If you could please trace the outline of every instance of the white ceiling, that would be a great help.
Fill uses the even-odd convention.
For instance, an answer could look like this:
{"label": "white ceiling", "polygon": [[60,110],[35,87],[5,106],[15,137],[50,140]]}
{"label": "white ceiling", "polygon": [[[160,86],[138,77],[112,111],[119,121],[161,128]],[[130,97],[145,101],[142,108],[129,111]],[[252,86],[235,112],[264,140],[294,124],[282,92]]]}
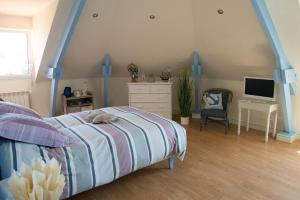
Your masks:
{"label": "white ceiling", "polygon": [[[139,66],[142,72],[148,74],[152,73],[158,75],[169,66],[173,71],[183,67],[190,68],[192,64],[192,54],[195,50],[199,52],[204,75],[208,77],[235,80],[241,80],[246,75],[271,77],[275,63],[275,59],[265,34],[260,24],[250,1],[232,0],[223,1],[217,0],[150,0],[87,0],[67,49],[62,64],[65,73],[63,79],[83,78],[101,76],[101,64],[103,56],[108,52],[112,57],[112,77],[128,77],[127,66],[132,62]],[[38,77],[44,77],[44,72],[51,62],[40,68]],[[57,15],[52,30],[61,29],[57,24],[62,21]],[[58,1],[61,8],[62,16],[65,16],[65,7],[61,4],[65,1]],[[224,9],[224,14],[220,15],[216,12],[220,8]],[[48,54],[56,49],[50,47],[45,50]],[[92,18],[93,13],[99,13],[99,18]],[[150,20],[149,15],[155,15],[155,20]]]}
{"label": "white ceiling", "polygon": [[12,15],[23,16],[32,16],[34,15],[50,4],[54,0],[0,0],[0,14]]}
{"label": "white ceiling", "polygon": [[[112,57],[112,76],[128,76],[126,66],[132,62],[138,65],[143,72],[158,74],[168,66],[175,70],[179,67],[190,67],[192,60],[191,53],[195,50],[200,53],[204,74],[210,77],[219,77],[225,79],[241,79],[246,75],[272,76],[272,72],[275,65],[275,60],[265,34],[258,20],[250,1],[229,0],[225,2],[218,0],[163,0],[142,0],[128,0],[124,1],[112,0],[90,0],[86,3],[78,24],[70,42],[63,63],[65,73],[64,78],[88,77],[101,75],[99,65],[105,53],[110,53]],[[219,15],[216,11],[220,8],[224,9],[224,15]],[[99,12],[99,18],[91,18],[94,12]],[[155,20],[148,20],[151,13],[156,16]]]}

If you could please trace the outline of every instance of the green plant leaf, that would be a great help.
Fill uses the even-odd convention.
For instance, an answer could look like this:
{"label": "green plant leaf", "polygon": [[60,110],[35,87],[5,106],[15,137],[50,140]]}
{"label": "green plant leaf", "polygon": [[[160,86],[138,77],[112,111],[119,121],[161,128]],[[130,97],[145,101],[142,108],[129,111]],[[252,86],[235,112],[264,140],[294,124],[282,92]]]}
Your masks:
{"label": "green plant leaf", "polygon": [[189,116],[191,113],[192,95],[192,80],[190,80],[190,73],[187,71],[189,70],[184,70],[178,73],[178,88],[177,95],[180,111],[181,116],[184,117],[189,117]]}

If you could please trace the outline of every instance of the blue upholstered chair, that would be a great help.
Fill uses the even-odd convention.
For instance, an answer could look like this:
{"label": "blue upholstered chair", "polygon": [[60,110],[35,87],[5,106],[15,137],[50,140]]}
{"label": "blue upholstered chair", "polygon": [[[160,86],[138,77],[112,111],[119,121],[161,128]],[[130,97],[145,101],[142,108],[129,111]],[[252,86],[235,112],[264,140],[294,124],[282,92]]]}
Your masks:
{"label": "blue upholstered chair", "polygon": [[203,97],[207,95],[208,94],[222,94],[222,104],[223,108],[222,110],[218,109],[205,109],[205,108],[202,102],[201,107],[201,115],[200,126],[200,130],[202,130],[203,125],[206,125],[208,120],[212,120],[222,122],[224,122],[225,126],[225,134],[227,134],[228,129],[229,125],[229,121],[228,116],[229,106],[232,100],[233,96],[233,95],[232,91],[226,89],[218,88],[207,89],[203,94]]}

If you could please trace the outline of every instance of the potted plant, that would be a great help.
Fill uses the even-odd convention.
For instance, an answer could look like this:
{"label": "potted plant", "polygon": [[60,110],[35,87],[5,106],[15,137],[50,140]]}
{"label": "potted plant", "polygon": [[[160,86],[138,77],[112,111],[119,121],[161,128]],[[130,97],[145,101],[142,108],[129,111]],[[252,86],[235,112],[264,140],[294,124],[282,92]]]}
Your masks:
{"label": "potted plant", "polygon": [[181,118],[181,124],[184,125],[188,125],[189,123],[189,117],[191,113],[192,95],[192,80],[190,80],[190,73],[187,71],[189,70],[184,70],[180,72],[179,71],[178,78],[178,92],[177,92]]}

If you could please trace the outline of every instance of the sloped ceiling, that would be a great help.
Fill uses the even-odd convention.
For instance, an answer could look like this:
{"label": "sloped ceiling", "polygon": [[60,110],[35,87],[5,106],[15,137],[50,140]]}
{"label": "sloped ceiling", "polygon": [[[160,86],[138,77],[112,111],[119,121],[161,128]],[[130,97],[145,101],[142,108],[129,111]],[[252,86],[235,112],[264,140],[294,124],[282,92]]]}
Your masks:
{"label": "sloped ceiling", "polygon": [[[196,41],[196,48],[201,54],[204,74],[209,77],[214,78],[234,80],[241,80],[245,75],[254,76],[272,77],[273,69],[275,65],[275,58],[269,45],[265,34],[259,22],[250,0],[228,0],[224,1],[220,0],[194,0],[193,3],[195,23]],[[223,15],[216,14],[219,7],[225,11]]]}
{"label": "sloped ceiling", "polygon": [[0,3],[0,13],[8,15],[25,16],[30,16],[30,17],[38,13],[38,12],[46,7],[51,4],[54,0],[1,0]]}
{"label": "sloped ceiling", "polygon": [[[100,75],[100,71],[101,61],[105,53],[109,53],[112,58],[113,76],[128,76],[127,65],[132,62],[140,66],[142,71],[149,73],[160,72],[163,68],[172,67],[189,66],[191,53],[194,49],[194,31],[191,0],[153,0],[149,1],[133,0],[120,1],[116,0],[87,0],[86,4],[70,43],[63,64],[65,71],[65,78],[87,77]],[[92,13],[99,13],[99,18],[92,18]],[[155,15],[155,19],[151,20],[149,15]]]}
{"label": "sloped ceiling", "polygon": [[72,0],[62,0],[64,1],[59,0],[56,8],[55,13],[48,37],[45,44],[44,49],[41,55],[40,65],[39,66],[35,66],[37,71],[36,74],[37,72],[36,80],[39,81],[47,80],[45,74],[49,66],[53,66],[54,59],[55,59],[57,49],[61,46],[60,45],[61,39],[64,33],[64,28],[67,23],[69,14],[70,14],[74,1]]}
{"label": "sloped ceiling", "polygon": [[[275,65],[275,59],[250,1],[232,0],[150,0],[87,0],[81,16],[65,55],[62,65],[65,71],[64,79],[93,77],[101,75],[100,68],[103,56],[108,52],[112,58],[113,76],[118,77],[128,76],[127,65],[132,62],[140,66],[142,72],[158,74],[164,69],[168,67],[175,69],[181,67],[190,67],[192,60],[191,56],[193,51],[197,50],[201,56],[204,75],[208,77],[224,79],[240,80],[245,75],[270,77]],[[216,13],[220,7],[225,11],[223,15]],[[99,13],[98,18],[92,18],[93,13]],[[150,20],[149,15],[155,15],[155,20]]]}

